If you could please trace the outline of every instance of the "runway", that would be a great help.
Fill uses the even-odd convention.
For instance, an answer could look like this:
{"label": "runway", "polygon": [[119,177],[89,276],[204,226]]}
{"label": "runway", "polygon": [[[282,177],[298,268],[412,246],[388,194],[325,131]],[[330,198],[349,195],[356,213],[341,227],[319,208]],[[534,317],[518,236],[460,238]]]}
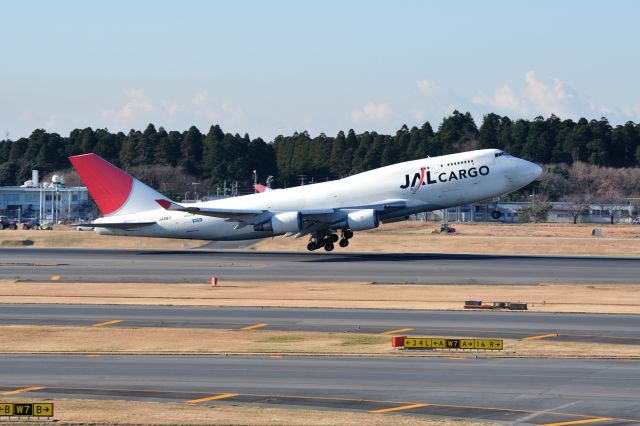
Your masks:
{"label": "runway", "polygon": [[327,253],[187,250],[181,251],[157,250],[1,248],[0,253],[0,278],[37,281],[48,281],[53,276],[59,276],[61,281],[74,282],[144,282],[171,283],[208,282],[213,275],[226,280],[257,281],[269,281],[286,280],[359,281],[383,283],[445,284],[513,284],[568,283],[600,284],[607,283],[639,284],[640,258],[479,255],[432,254],[394,254],[337,252]]}
{"label": "runway", "polygon": [[[49,398],[86,398],[190,402],[196,404],[249,404],[413,415],[464,418],[513,424],[573,424],[616,425],[640,423],[640,365],[637,361],[553,359],[475,359],[474,355],[453,353],[450,358],[374,357],[340,357],[164,356],[0,355],[0,393],[20,391],[20,397]],[[543,283],[639,284],[639,258],[472,255],[273,252],[202,250],[129,250],[2,248],[0,252],[0,278],[40,282],[56,276],[63,282],[206,283],[213,275],[229,281],[358,281],[395,284],[504,284],[521,285]],[[325,309],[285,309],[90,305],[4,304],[0,306],[0,324],[87,325],[118,320],[117,327],[166,327],[226,329],[235,330],[261,322],[263,330],[385,333],[404,328],[409,335],[436,335],[505,338],[521,338],[555,333],[554,340],[640,345],[640,315],[554,314],[526,312],[480,312]]]}
{"label": "runway", "polygon": [[90,357],[82,356],[5,356],[0,356],[0,393],[31,387],[45,387],[19,396],[39,398],[92,398],[163,401],[190,401],[195,404],[242,403],[356,411],[390,412],[413,415],[454,417],[522,424],[541,424],[573,421],[598,425],[640,424],[640,369],[637,362],[604,360],[494,359],[406,359],[363,357],[288,357],[277,359],[265,357],[113,356]]}
{"label": "runway", "polygon": [[117,327],[203,328],[236,330],[257,323],[266,324],[262,330],[317,332],[381,333],[402,329],[409,335],[430,335],[456,337],[523,338],[539,335],[558,334],[546,340],[620,344],[640,344],[640,315],[564,314],[520,312],[383,310],[349,309],[306,309],[191,307],[116,305],[1,304],[0,309],[0,325],[21,324],[59,326],[63,325],[86,326],[118,319]]}

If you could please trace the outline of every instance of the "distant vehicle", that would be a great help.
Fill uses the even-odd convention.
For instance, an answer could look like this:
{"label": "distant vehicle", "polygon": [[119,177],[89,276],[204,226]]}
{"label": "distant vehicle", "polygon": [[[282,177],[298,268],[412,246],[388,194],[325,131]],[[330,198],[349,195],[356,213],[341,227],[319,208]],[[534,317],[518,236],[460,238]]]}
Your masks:
{"label": "distant vehicle", "polygon": [[40,228],[40,224],[37,219],[33,218],[27,218],[22,220],[22,229],[25,230],[37,230]]}
{"label": "distant vehicle", "polygon": [[632,222],[634,224],[640,224],[640,217],[637,217],[633,219]]}
{"label": "distant vehicle", "polygon": [[39,224],[39,229],[42,230],[53,230],[53,224],[49,222],[43,222]]}
{"label": "distant vehicle", "polygon": [[104,217],[85,225],[94,227],[99,234],[195,239],[218,241],[242,240],[271,237],[277,235],[300,237],[310,236],[306,249],[332,251],[336,242],[343,248],[348,246],[354,232],[377,228],[380,222],[401,220],[412,214],[441,209],[486,199],[514,191],[535,180],[543,170],[539,166],[496,149],[485,149],[399,163],[347,177],[339,180],[216,200],[183,205],[169,199],[95,154],[76,155],[69,158]]}
{"label": "distant vehicle", "polygon": [[6,229],[15,230],[17,229],[17,224],[15,220],[11,220],[6,216],[0,216],[0,230]]}

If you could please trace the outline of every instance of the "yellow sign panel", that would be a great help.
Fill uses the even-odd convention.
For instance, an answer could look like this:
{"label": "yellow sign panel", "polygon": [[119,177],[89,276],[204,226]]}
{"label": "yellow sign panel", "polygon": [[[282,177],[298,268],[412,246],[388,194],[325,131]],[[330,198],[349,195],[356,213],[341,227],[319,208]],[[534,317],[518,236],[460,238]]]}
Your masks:
{"label": "yellow sign panel", "polygon": [[405,338],[404,345],[405,348],[431,348],[431,339],[429,338]]}
{"label": "yellow sign panel", "polygon": [[54,412],[54,403],[0,403],[0,416],[24,416],[47,417],[52,417]]}
{"label": "yellow sign panel", "polygon": [[475,340],[473,339],[460,339],[460,349],[475,349]]}
{"label": "yellow sign panel", "polygon": [[503,340],[489,339],[455,339],[437,338],[415,337],[407,337],[404,341],[404,347],[407,348],[434,349],[465,349],[488,350],[503,350]]}
{"label": "yellow sign panel", "polygon": [[503,350],[503,340],[484,340],[476,339],[475,342],[475,349],[492,350]]}
{"label": "yellow sign panel", "polygon": [[13,416],[13,404],[9,403],[0,403],[0,416]]}
{"label": "yellow sign panel", "polygon": [[431,338],[432,344],[432,348],[437,349],[442,349],[446,348],[446,339],[438,338],[433,338],[432,340]]}
{"label": "yellow sign panel", "polygon": [[34,403],[33,406],[33,416],[46,417],[52,417],[53,415],[54,408],[53,407],[53,403]]}

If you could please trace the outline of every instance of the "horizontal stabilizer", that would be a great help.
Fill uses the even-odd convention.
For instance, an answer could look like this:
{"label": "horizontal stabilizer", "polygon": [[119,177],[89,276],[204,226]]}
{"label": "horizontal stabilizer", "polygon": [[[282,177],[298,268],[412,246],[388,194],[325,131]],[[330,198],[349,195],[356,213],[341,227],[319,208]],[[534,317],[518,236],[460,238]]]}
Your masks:
{"label": "horizontal stabilizer", "polygon": [[103,223],[91,223],[75,224],[71,226],[89,227],[98,228],[106,228],[121,229],[126,230],[133,229],[150,226],[157,223],[154,221],[150,222],[125,222]]}

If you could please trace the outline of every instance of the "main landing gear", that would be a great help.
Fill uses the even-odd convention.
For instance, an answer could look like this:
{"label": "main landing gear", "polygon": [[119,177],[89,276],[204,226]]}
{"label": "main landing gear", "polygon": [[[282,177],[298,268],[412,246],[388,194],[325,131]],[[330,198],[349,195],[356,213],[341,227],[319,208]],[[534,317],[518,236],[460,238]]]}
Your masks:
{"label": "main landing gear", "polygon": [[335,233],[330,232],[322,233],[318,233],[312,236],[307,244],[307,248],[310,252],[324,247],[325,251],[329,252],[334,249],[334,243],[338,242],[340,247],[345,248],[349,245],[349,239],[353,237],[353,232],[349,230],[343,230],[341,233],[341,238]]}

